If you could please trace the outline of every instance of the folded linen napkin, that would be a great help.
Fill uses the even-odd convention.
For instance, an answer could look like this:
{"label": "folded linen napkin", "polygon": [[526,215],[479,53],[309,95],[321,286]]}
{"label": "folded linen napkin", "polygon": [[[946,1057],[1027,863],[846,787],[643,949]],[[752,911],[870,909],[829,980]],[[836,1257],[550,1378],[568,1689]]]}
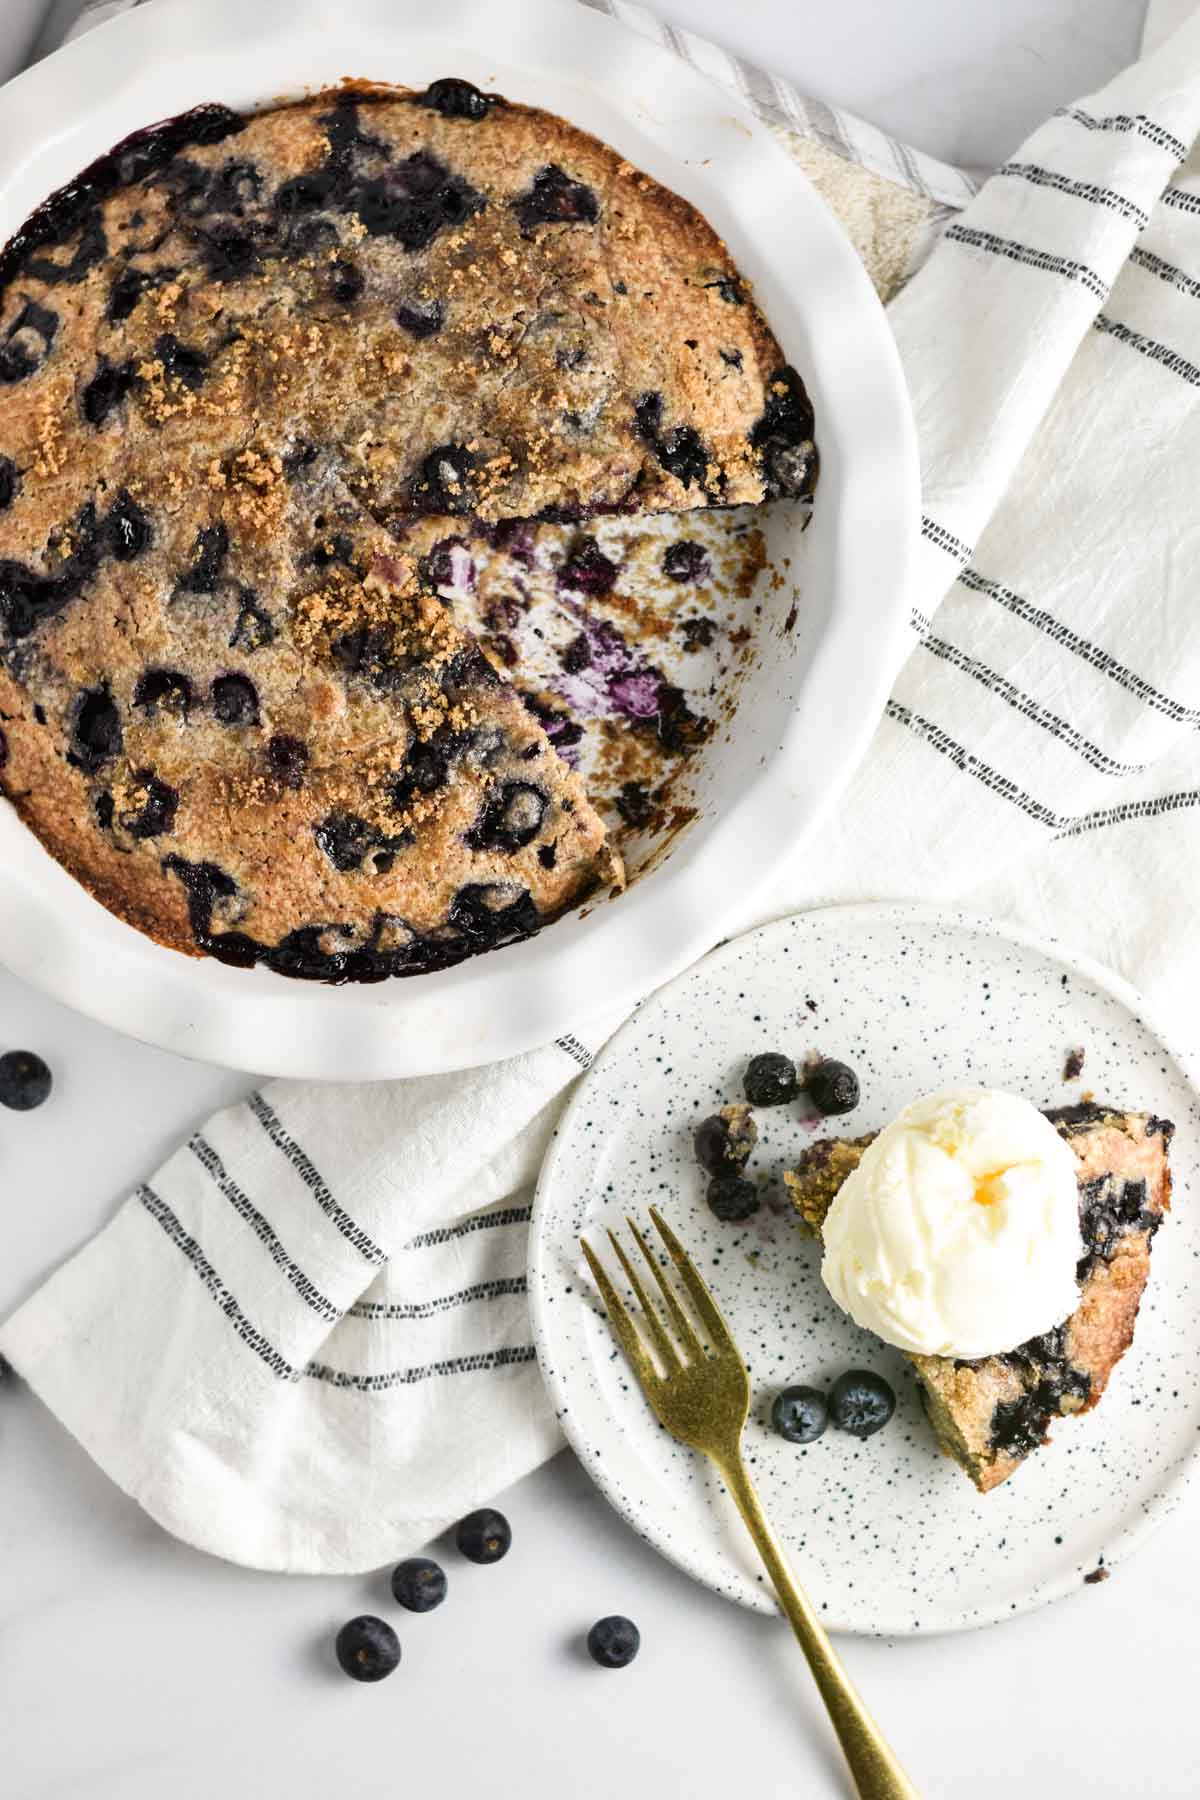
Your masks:
{"label": "folded linen napkin", "polygon": [[[1200,167],[1188,161],[1200,124],[1200,20],[1189,20],[1162,50],[1042,127],[954,222],[891,309],[923,441],[926,521],[910,648],[876,741],[823,845],[821,879],[797,870],[759,918],[830,899],[920,897],[981,904],[1077,942],[1159,993],[1200,987],[1200,952],[1174,895],[1200,865],[1200,629],[1189,603],[1200,551],[1188,485],[1200,424]],[[0,1331],[0,1348],[119,1483],[174,1533],[232,1559],[275,1568],[332,1571],[370,1567],[411,1547],[530,1467],[558,1441],[532,1360],[522,1283],[529,1192],[564,1091],[607,1033],[604,1027],[485,1071],[376,1088],[313,1088],[277,1082],[209,1122]],[[892,213],[871,172],[856,174],[878,215],[871,243],[895,233],[917,246],[932,200]],[[780,87],[688,42],[687,52],[765,106]],[[832,140],[809,133],[800,152],[829,151]],[[794,136],[805,110],[782,108]]]}

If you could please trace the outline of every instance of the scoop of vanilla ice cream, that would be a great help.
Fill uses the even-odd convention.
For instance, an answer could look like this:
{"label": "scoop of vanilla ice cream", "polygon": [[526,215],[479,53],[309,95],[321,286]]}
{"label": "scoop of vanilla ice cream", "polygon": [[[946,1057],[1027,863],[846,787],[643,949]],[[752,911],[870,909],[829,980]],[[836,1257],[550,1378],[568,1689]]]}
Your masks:
{"label": "scoop of vanilla ice cream", "polygon": [[1075,1155],[1046,1118],[1024,1099],[1000,1091],[966,1088],[933,1094],[911,1103],[871,1144],[836,1196],[823,1225],[823,1280],[831,1295],[858,1324],[905,1351],[972,1359],[1008,1351],[1063,1322],[1079,1303],[1075,1269],[1082,1254]]}

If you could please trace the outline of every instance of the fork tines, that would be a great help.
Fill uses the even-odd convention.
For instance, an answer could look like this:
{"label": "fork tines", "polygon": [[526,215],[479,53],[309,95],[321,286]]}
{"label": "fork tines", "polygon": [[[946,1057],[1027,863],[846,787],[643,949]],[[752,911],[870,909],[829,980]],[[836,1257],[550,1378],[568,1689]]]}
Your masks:
{"label": "fork tines", "polygon": [[[672,1332],[667,1329],[638,1272],[615,1233],[609,1229],[608,1238],[639,1306],[642,1320],[660,1367],[656,1369],[634,1316],[614,1286],[606,1270],[585,1239],[579,1241],[619,1342],[643,1385],[670,1376],[705,1354],[704,1342],[637,1224],[627,1216],[627,1224],[659,1291]],[[712,1295],[681,1243],[653,1206],[649,1215],[681,1278],[697,1317],[707,1334],[710,1348],[715,1352],[733,1349],[732,1338]]]}

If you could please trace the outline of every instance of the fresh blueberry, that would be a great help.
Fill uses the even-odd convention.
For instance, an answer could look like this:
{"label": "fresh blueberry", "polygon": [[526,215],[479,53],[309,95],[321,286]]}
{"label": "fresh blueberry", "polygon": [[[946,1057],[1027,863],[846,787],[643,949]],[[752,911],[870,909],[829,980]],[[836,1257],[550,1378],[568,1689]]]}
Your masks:
{"label": "fresh blueberry", "polygon": [[831,1386],[828,1402],[829,1417],[835,1426],[860,1439],[871,1436],[888,1423],[895,1409],[896,1399],[894,1391],[886,1380],[871,1371],[851,1370],[840,1376]]}
{"label": "fresh blueberry", "polygon": [[573,180],[557,165],[547,165],[538,172],[528,193],[519,197],[513,204],[523,230],[528,234],[540,223],[593,223],[599,217],[599,208],[595,193],[584,184]]}
{"label": "fresh blueberry", "polygon": [[0,1104],[12,1110],[27,1111],[40,1106],[50,1095],[52,1084],[51,1071],[42,1058],[32,1051],[10,1051],[0,1057]]}
{"label": "fresh blueberry", "polygon": [[640,1647],[640,1632],[632,1621],[619,1614],[599,1619],[590,1629],[587,1638],[587,1648],[592,1660],[602,1667],[613,1669],[626,1667],[634,1660]]}
{"label": "fresh blueberry", "polygon": [[715,1175],[708,1185],[706,1197],[709,1208],[718,1219],[725,1223],[737,1223],[746,1220],[758,1210],[760,1203],[759,1191],[755,1184],[738,1174]]}
{"label": "fresh blueberry", "polygon": [[347,1622],[338,1633],[335,1646],[338,1663],[344,1672],[357,1681],[374,1683],[392,1674],[401,1661],[401,1647],[395,1631],[387,1622],[370,1615],[362,1615]]}
{"label": "fresh blueberry", "polygon": [[454,78],[442,78],[434,81],[420,97],[418,103],[435,111],[447,118],[463,119],[478,122],[484,118],[496,102],[494,97],[485,95],[465,80]]}
{"label": "fresh blueberry", "polygon": [[800,1385],[787,1387],[777,1395],[773,1404],[771,1417],[774,1430],[782,1437],[791,1443],[806,1444],[815,1441],[825,1432],[829,1416],[829,1407],[825,1396],[815,1388]]}
{"label": "fresh blueberry", "polygon": [[213,711],[218,722],[228,727],[249,727],[259,724],[259,706],[257,690],[248,678],[239,674],[228,674],[215,679],[212,686]]}
{"label": "fresh blueberry", "polygon": [[460,1521],[456,1529],[455,1542],[460,1553],[470,1561],[483,1565],[495,1563],[507,1555],[512,1539],[511,1527],[503,1514],[493,1508],[483,1508],[472,1513]]}
{"label": "fresh blueberry", "polygon": [[179,672],[165,669],[149,669],[140,677],[134,691],[133,706],[151,716],[160,710],[185,718],[193,703],[193,688],[188,678]]}
{"label": "fresh blueberry", "polygon": [[796,1098],[800,1084],[795,1064],[783,1054],[767,1052],[757,1055],[750,1060],[744,1075],[744,1090],[747,1101],[755,1107],[772,1107],[787,1103]]}
{"label": "fresh blueberry", "polygon": [[704,1120],[696,1129],[694,1135],[694,1150],[701,1167],[712,1176],[740,1176],[758,1136],[757,1127],[747,1106],[729,1106]]}
{"label": "fresh blueberry", "polygon": [[860,1092],[858,1078],[848,1065],[833,1059],[822,1059],[806,1072],[805,1087],[814,1105],[823,1115],[834,1116],[848,1113],[859,1104]]}
{"label": "fresh blueberry", "polygon": [[403,1561],[392,1571],[391,1584],[393,1596],[400,1605],[413,1613],[424,1613],[433,1610],[445,1600],[447,1592],[447,1577],[439,1564],[428,1557],[413,1557]]}
{"label": "fresh blueberry", "polygon": [[272,772],[284,786],[298,790],[302,784],[309,754],[304,742],[293,736],[279,734],[272,737],[267,743],[267,756]]}
{"label": "fresh blueberry", "polygon": [[663,570],[669,579],[679,583],[698,583],[708,580],[711,574],[711,562],[702,544],[688,540],[681,540],[668,546],[663,558]]}

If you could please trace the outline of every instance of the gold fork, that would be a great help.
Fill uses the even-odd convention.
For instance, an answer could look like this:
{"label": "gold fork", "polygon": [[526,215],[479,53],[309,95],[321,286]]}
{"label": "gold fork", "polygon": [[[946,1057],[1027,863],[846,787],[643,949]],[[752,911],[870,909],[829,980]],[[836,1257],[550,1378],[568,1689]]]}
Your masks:
{"label": "gold fork", "polygon": [[743,1517],[807,1660],[863,1800],[919,1800],[845,1670],[769,1524],[744,1463],[741,1441],[750,1403],[750,1376],[709,1289],[678,1239],[653,1206],[649,1214],[678,1272],[708,1341],[706,1346],[635,1222],[626,1222],[657,1284],[673,1333],[669,1332],[615,1233],[607,1234],[638,1305],[653,1357],[635,1320],[587,1242],[581,1238],[581,1246],[617,1338],[661,1424],[679,1440],[707,1455],[717,1466]]}

